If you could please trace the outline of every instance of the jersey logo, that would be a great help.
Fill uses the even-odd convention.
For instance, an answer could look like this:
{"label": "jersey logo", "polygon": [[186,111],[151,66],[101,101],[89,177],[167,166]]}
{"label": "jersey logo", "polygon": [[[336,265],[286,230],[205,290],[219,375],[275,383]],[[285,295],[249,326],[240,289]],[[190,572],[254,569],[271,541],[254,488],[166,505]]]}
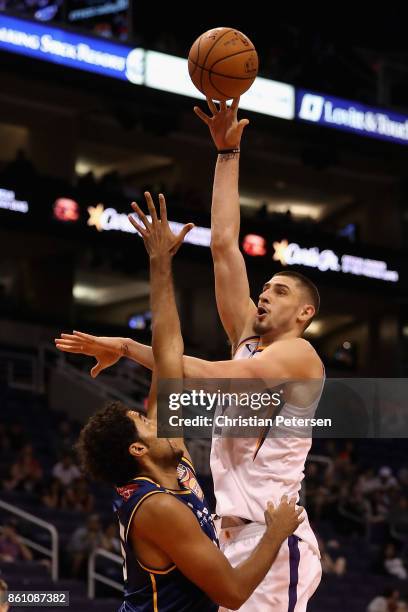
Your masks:
{"label": "jersey logo", "polygon": [[137,491],[140,486],[139,484],[131,483],[133,484],[124,485],[126,486],[116,488],[117,493],[126,501],[128,501],[131,496]]}
{"label": "jersey logo", "polygon": [[251,358],[255,353],[256,353],[259,345],[259,341],[254,342],[246,343],[245,342],[245,346],[249,353]]}
{"label": "jersey logo", "polygon": [[204,495],[202,490],[193,472],[190,468],[185,465],[180,463],[177,469],[178,479],[181,485],[186,488],[190,490],[203,502]]}

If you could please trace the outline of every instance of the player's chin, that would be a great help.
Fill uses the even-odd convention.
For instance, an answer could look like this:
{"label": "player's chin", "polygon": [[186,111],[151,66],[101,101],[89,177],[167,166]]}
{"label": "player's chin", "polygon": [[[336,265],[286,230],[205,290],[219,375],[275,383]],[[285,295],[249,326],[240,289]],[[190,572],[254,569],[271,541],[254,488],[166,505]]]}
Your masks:
{"label": "player's chin", "polygon": [[257,318],[256,318],[254,322],[253,327],[255,334],[260,335],[266,332],[267,326],[264,321],[262,321]]}

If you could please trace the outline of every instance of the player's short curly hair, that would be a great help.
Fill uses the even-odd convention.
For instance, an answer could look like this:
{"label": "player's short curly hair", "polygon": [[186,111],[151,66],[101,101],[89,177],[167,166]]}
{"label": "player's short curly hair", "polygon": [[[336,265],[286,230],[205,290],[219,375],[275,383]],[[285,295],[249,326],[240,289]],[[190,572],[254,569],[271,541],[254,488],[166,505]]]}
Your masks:
{"label": "player's short curly hair", "polygon": [[139,434],[136,426],[132,419],[127,415],[129,409],[120,402],[114,401],[91,417],[80,433],[79,439],[75,447],[80,461],[82,471],[88,476],[115,486],[121,486],[136,476],[139,469],[138,462],[129,452],[129,445],[140,440]]}

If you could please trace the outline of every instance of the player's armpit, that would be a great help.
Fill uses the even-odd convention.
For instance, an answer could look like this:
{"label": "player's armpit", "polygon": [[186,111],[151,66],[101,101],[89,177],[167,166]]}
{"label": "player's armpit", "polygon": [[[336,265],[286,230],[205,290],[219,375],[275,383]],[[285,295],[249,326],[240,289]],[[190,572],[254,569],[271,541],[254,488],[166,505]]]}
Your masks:
{"label": "player's armpit", "polygon": [[226,558],[217,547],[202,531],[192,511],[175,497],[171,495],[155,495],[145,501],[138,512],[138,519],[132,531],[137,537],[148,540],[168,556],[182,573],[208,595],[210,599],[222,606],[232,609],[237,609],[242,603],[242,597],[235,579],[234,571]]}

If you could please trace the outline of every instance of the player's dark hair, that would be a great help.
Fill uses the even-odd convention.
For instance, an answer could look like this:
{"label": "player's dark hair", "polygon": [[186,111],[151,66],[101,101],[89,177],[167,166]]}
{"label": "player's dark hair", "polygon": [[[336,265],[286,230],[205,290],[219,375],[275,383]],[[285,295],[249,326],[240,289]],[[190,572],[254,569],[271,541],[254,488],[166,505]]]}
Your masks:
{"label": "player's dark hair", "polygon": [[320,307],[320,296],[317,288],[315,284],[308,278],[302,274],[298,272],[294,271],[282,271],[275,274],[274,273],[274,277],[279,276],[286,276],[295,279],[302,287],[307,293],[311,304],[315,307],[315,312],[314,316],[309,319],[304,329],[308,327],[314,318],[318,314]]}
{"label": "player's dark hair", "polygon": [[85,475],[112,485],[120,486],[126,483],[137,475],[139,468],[137,460],[129,452],[129,445],[140,440],[137,428],[134,422],[127,414],[129,409],[120,402],[114,401],[91,417],[80,433],[79,439],[76,445],[76,449],[80,462],[81,468]]}

